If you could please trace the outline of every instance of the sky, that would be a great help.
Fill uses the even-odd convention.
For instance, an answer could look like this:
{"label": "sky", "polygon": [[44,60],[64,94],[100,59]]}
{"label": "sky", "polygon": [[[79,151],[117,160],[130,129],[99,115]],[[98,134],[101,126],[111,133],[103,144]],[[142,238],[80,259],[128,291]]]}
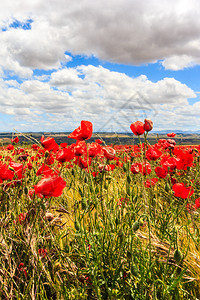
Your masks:
{"label": "sky", "polygon": [[200,0],[94,0],[56,0],[2,0],[0,7],[0,132],[36,132],[41,131],[68,132],[73,130],[80,125],[81,120],[91,121],[95,132],[103,131],[130,132],[130,124],[138,120],[142,121],[146,118],[151,118],[154,124],[154,131],[167,130],[171,131],[182,130],[200,130]]}

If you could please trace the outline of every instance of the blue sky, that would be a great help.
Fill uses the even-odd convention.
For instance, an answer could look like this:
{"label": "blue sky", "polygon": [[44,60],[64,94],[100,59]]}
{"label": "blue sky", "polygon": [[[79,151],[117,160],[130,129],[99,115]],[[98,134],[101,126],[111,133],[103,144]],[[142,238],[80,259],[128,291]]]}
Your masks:
{"label": "blue sky", "polygon": [[130,132],[130,124],[138,120],[143,120],[147,117],[152,119],[154,123],[154,130],[200,130],[200,2],[195,0],[165,0],[161,1],[153,0],[144,1],[134,0],[103,0],[99,1],[83,0],[78,1],[61,0],[52,2],[38,0],[33,3],[22,0],[16,1],[10,0],[2,4],[0,15],[0,132],[15,131],[21,132],[34,131],[71,131],[79,125],[81,120],[90,120],[94,126],[94,131]]}

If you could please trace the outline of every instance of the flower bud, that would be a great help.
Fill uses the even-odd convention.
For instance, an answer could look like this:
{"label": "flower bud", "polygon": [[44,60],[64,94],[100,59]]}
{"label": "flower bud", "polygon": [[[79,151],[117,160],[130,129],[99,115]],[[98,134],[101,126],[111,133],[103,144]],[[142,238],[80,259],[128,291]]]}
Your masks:
{"label": "flower bud", "polygon": [[148,132],[152,130],[153,128],[153,123],[151,119],[145,119],[144,122],[144,130]]}

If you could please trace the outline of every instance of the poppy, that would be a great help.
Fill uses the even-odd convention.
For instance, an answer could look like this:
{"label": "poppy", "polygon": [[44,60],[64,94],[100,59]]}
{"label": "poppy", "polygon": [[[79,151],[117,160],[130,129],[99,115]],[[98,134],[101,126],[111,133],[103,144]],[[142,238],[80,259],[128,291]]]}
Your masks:
{"label": "poppy", "polygon": [[144,123],[140,121],[135,121],[137,122],[132,123],[130,126],[131,131],[136,135],[142,135],[145,131],[144,127]]}
{"label": "poppy", "polygon": [[172,137],[172,138],[176,136],[176,134],[172,132],[173,133],[168,133],[167,135],[168,137]]}
{"label": "poppy", "polygon": [[193,188],[191,186],[187,187],[183,184],[185,183],[176,183],[172,186],[173,192],[174,190],[174,195],[175,197],[179,197],[183,199],[187,199],[188,197],[192,197],[191,196],[194,192]]}
{"label": "poppy", "polygon": [[165,178],[166,177],[168,172],[167,171],[165,168],[158,166],[155,168],[155,171],[156,175],[160,178]]}
{"label": "poppy", "polygon": [[115,150],[110,146],[106,146],[102,148],[104,155],[105,158],[109,160],[111,160],[115,158],[115,154],[116,154]]}
{"label": "poppy", "polygon": [[139,163],[134,163],[131,165],[131,169],[130,169],[133,174],[138,174],[140,171],[139,167]]}
{"label": "poppy", "polygon": [[72,132],[68,137],[69,138],[75,139],[80,141],[90,139],[92,135],[93,127],[92,123],[89,121],[82,120],[81,123],[81,125]]}
{"label": "poppy", "polygon": [[4,181],[5,180],[9,180],[9,179],[11,180],[14,176],[14,169],[12,170],[10,170],[8,166],[5,164],[0,162],[0,179]]}
{"label": "poppy", "polygon": [[45,258],[45,257],[47,254],[47,249],[40,248],[38,251],[38,255],[39,254],[41,258]]}
{"label": "poppy", "polygon": [[139,163],[139,167],[140,173],[142,173],[144,175],[150,174],[151,172],[151,165],[147,162],[142,162],[144,163]]}
{"label": "poppy", "polygon": [[15,139],[11,139],[11,143],[16,143],[16,145],[19,141],[19,138],[17,137],[13,138]]}
{"label": "poppy", "polygon": [[144,122],[144,130],[147,132],[151,131],[153,128],[153,123],[151,119],[145,119]]}
{"label": "poppy", "polygon": [[61,163],[66,162],[68,162],[74,158],[75,156],[71,149],[67,148],[64,148],[62,149],[57,152],[56,159],[57,160]]}
{"label": "poppy", "polygon": [[56,151],[58,148],[59,147],[57,143],[56,143],[54,138],[48,137],[45,139],[43,135],[41,138],[41,144],[45,150],[52,151]]}
{"label": "poppy", "polygon": [[97,156],[97,155],[101,153],[102,149],[101,151],[101,146],[97,143],[91,143],[88,147],[88,152],[89,156],[93,158]]}
{"label": "poppy", "polygon": [[148,181],[144,182],[144,186],[148,188],[149,188],[155,185],[158,180],[157,178],[151,178],[153,179],[148,179],[146,180]]}
{"label": "poppy", "polygon": [[64,188],[65,188],[66,184],[66,182],[61,178],[63,177],[56,175],[52,175],[54,176],[45,177],[38,182],[37,185],[34,186],[36,195],[37,193],[41,194],[46,197],[57,197],[61,195]]}
{"label": "poppy", "polygon": [[197,198],[195,201],[195,209],[196,209],[200,208],[200,198]]}
{"label": "poppy", "polygon": [[162,154],[163,153],[154,147],[150,147],[146,152],[146,157],[149,161],[150,160],[156,161]]}

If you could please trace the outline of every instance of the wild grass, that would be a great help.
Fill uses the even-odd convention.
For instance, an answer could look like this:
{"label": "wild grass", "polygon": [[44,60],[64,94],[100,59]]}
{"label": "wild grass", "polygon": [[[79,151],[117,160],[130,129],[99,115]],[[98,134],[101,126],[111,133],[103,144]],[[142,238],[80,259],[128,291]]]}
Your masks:
{"label": "wild grass", "polygon": [[[30,195],[29,191],[37,184],[41,177],[36,175],[39,166],[44,163],[47,156],[45,150],[40,156],[38,151],[28,147],[24,151],[28,154],[27,158],[21,162],[25,168],[30,160],[32,164],[32,169],[26,168],[21,179],[16,176],[11,180],[3,180],[0,186],[0,299],[114,299],[200,299],[200,245],[199,224],[200,220],[199,209],[187,208],[188,201],[193,205],[199,196],[199,152],[194,152],[194,165],[180,172],[176,170],[163,179],[159,179],[155,186],[145,187],[144,182],[148,179],[157,177],[154,171],[160,160],[150,162],[152,171],[149,175],[145,176],[140,173],[132,175],[130,168],[132,163],[144,159],[144,153],[132,157],[133,149],[119,152],[116,156],[120,157],[123,164],[110,171],[102,170],[95,178],[92,173],[98,170],[99,164],[116,164],[116,161],[109,161],[102,157],[93,159],[91,166],[83,169],[73,163],[71,168],[68,162],[58,165],[56,159],[50,167],[52,170],[59,169],[59,174],[66,182],[66,186],[61,196],[57,197],[40,198],[37,194]],[[195,193],[189,198],[183,199],[175,197],[172,187],[171,176],[182,182],[192,185]],[[1,162],[9,165],[9,158],[18,163],[20,146],[15,145],[15,152],[5,149],[1,151]]]}

